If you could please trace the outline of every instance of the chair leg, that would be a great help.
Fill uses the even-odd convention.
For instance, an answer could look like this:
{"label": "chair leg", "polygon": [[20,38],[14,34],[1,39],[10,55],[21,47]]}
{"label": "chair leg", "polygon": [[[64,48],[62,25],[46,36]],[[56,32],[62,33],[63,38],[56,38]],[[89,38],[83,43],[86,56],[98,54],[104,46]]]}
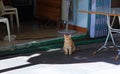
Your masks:
{"label": "chair leg", "polygon": [[9,23],[8,19],[6,17],[5,22],[7,27],[8,37],[9,42],[11,42],[10,30]]}
{"label": "chair leg", "polygon": [[18,31],[19,31],[19,26],[20,28],[19,23],[18,11],[16,9],[16,19]]}
{"label": "chair leg", "polygon": [[12,29],[13,29],[13,16],[14,15],[10,14],[10,21]]}
{"label": "chair leg", "polygon": [[120,16],[118,16],[119,22],[119,26],[120,24]]}

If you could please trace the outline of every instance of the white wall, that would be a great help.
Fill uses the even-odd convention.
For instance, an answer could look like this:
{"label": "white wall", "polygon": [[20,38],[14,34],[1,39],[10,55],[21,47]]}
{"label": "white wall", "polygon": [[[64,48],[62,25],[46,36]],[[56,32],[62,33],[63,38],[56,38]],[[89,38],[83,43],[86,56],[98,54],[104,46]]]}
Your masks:
{"label": "white wall", "polygon": [[[85,28],[87,28],[88,24],[88,14],[84,13],[81,13],[80,11],[81,9],[88,10],[89,8],[89,2],[92,0],[76,0],[75,5],[77,5],[75,7],[77,8],[73,10],[76,12],[74,14],[77,14],[75,15],[76,17],[75,19],[74,17],[74,22],[68,22],[71,24]],[[36,3],[36,2],[35,1],[35,3]],[[36,7],[36,4],[35,5]],[[36,10],[35,9],[35,11],[36,11]],[[35,13],[35,12],[34,11],[34,13]],[[36,17],[37,17],[37,16],[36,15]],[[75,0],[74,0],[74,1],[75,1]]]}
{"label": "white wall", "polygon": [[[87,28],[88,26],[88,14],[84,13],[81,13],[80,10],[88,10],[89,8],[89,2],[92,0],[76,0],[72,1],[74,2],[74,8],[73,9],[74,11],[73,16],[74,14],[73,21],[69,21],[69,23],[80,27]],[[66,7],[67,2],[66,4],[67,0],[62,0],[62,20],[66,20],[67,22],[68,18],[67,13],[68,9],[67,8],[69,7]]]}
{"label": "white wall", "polygon": [[84,13],[81,13],[80,10],[88,10],[89,8],[89,4],[90,0],[77,0],[77,16],[76,14],[77,18],[76,16],[77,20],[76,18],[76,24],[75,25],[85,28],[87,28],[88,24],[88,14]]}

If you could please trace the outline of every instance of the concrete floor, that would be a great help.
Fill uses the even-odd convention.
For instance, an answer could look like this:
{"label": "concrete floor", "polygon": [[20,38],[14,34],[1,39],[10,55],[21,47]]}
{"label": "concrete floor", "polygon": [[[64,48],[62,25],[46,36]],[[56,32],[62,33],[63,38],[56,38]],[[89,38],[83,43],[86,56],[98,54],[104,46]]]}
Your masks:
{"label": "concrete floor", "polygon": [[[21,54],[8,56],[0,57],[0,74],[119,74],[120,72],[120,60],[115,61],[114,58],[117,54],[117,52],[114,48],[112,49],[107,49],[101,52],[96,55],[92,55],[93,52],[103,45],[103,41],[102,43],[95,43],[86,45],[82,45],[78,46],[79,50],[76,51],[76,52],[69,56],[70,55],[65,55],[62,49],[60,48],[52,49],[45,51],[40,51],[36,53]],[[11,43],[9,43],[5,41],[1,41],[0,43],[1,46],[5,45],[6,46],[13,44],[29,42],[34,40],[15,40]],[[63,35],[59,35],[58,33],[58,37],[63,37]],[[73,35],[83,34],[81,33],[77,33]],[[36,39],[39,40],[48,40],[46,39]]]}
{"label": "concrete floor", "polygon": [[92,55],[92,52],[99,48],[103,43],[94,43],[96,44],[83,45],[79,46],[79,50],[74,53],[73,54],[69,56],[70,55],[65,55],[62,49],[61,48],[46,50],[48,51],[41,51],[36,53],[22,54],[8,56],[4,57],[0,57],[0,74],[119,74],[120,72],[120,60],[116,61],[113,59],[115,55],[116,51],[114,51],[114,49],[107,51],[106,50],[99,53],[95,56],[96,55]]}

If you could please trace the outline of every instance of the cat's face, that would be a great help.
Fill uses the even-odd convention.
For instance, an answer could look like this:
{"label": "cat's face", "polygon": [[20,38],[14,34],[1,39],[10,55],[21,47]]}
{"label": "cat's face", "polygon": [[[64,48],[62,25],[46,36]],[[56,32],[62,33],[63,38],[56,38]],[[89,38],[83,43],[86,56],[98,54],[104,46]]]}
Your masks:
{"label": "cat's face", "polygon": [[64,39],[67,40],[71,39],[71,35],[64,35]]}

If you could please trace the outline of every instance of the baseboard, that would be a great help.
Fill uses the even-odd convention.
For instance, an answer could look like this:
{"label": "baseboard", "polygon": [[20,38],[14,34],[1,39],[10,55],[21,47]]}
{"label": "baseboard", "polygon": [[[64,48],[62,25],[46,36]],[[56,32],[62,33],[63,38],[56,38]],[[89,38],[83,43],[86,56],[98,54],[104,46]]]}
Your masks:
{"label": "baseboard", "polygon": [[87,31],[87,28],[80,27],[75,25],[69,25],[69,29],[70,29],[74,30],[78,32],[82,32],[87,33],[88,29]]}

